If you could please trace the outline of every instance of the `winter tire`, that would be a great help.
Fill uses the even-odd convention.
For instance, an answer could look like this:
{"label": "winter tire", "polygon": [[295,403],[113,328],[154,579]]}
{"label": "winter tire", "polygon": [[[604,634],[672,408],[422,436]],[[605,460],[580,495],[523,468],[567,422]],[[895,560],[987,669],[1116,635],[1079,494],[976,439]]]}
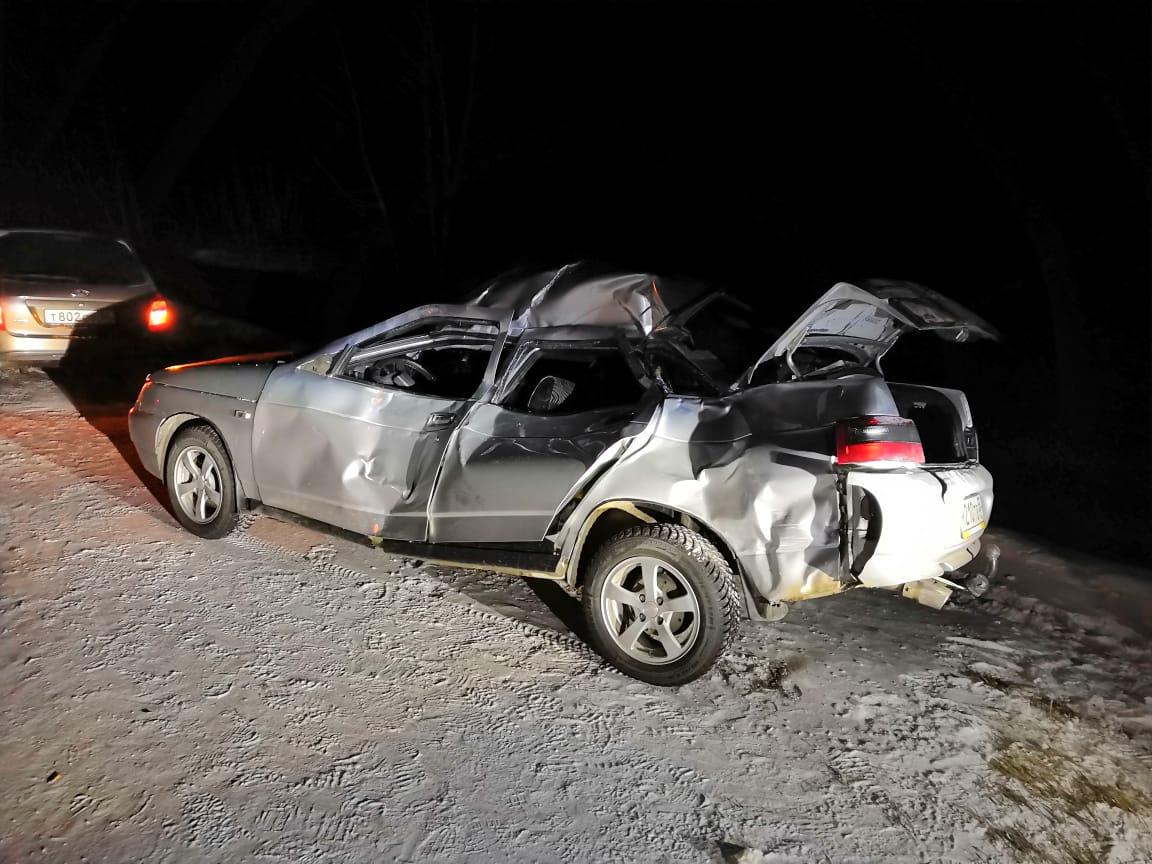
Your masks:
{"label": "winter tire", "polygon": [[236,487],[232,466],[223,442],[214,430],[205,426],[191,426],[178,433],[169,450],[165,472],[165,482],[175,516],[186,529],[199,536],[211,539],[224,537],[232,531],[237,521]]}
{"label": "winter tire", "polygon": [[740,594],[736,574],[711,542],[696,532],[675,524],[652,524],[625,530],[612,538],[596,553],[583,588],[583,606],[593,647],[621,672],[653,685],[675,686],[690,682],[706,672],[737,635],[740,610]]}

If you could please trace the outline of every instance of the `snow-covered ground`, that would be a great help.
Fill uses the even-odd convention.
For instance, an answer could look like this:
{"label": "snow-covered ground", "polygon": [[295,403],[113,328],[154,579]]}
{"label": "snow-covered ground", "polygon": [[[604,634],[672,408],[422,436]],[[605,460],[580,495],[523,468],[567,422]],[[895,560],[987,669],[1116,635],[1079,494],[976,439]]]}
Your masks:
{"label": "snow-covered ground", "polygon": [[256,515],[230,540],[202,541],[182,531],[133,470],[121,406],[74,406],[44,374],[0,372],[0,861],[638,860],[774,862],[933,861],[1148,862],[1152,853],[1152,576],[1059,554],[1000,531],[1005,577],[984,603],[936,612],[889,593],[861,591],[797,606],[778,626],[749,626],[712,675],[678,690],[650,688],[610,670],[563,625],[573,606],[516,579],[424,566],[302,527]]}

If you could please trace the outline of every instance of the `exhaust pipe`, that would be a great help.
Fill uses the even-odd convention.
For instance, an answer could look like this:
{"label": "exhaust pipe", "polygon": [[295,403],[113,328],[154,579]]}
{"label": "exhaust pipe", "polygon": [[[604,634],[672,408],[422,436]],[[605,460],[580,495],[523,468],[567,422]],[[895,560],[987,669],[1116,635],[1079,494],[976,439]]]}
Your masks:
{"label": "exhaust pipe", "polygon": [[984,554],[987,564],[986,569],[967,578],[963,585],[973,597],[981,597],[986,593],[990,586],[991,581],[997,574],[1000,549],[997,544],[990,544],[984,549]]}
{"label": "exhaust pipe", "polygon": [[974,597],[980,597],[989,589],[991,581],[996,576],[1000,551],[997,545],[989,544],[984,551],[986,566],[984,570],[967,577],[962,584],[940,577],[920,580],[903,584],[902,595],[937,610],[941,609],[949,600],[954,590],[965,590]]}

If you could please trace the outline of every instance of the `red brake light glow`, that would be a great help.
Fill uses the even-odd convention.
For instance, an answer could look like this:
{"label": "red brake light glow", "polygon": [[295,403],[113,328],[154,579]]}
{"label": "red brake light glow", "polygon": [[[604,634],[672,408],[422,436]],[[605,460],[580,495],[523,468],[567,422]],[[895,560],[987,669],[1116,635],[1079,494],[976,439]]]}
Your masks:
{"label": "red brake light glow", "polygon": [[895,416],[874,415],[838,421],[836,428],[836,458],[838,463],[855,465],[876,462],[898,462],[923,464],[925,460],[922,445],[914,422],[906,418]]}
{"label": "red brake light glow", "polygon": [[153,300],[148,310],[147,321],[148,329],[154,331],[160,331],[168,329],[171,325],[173,320],[172,312],[169,308],[166,300],[162,298]]}
{"label": "red brake light glow", "polygon": [[0,306],[0,332],[4,332],[5,328],[3,310],[2,306]]}

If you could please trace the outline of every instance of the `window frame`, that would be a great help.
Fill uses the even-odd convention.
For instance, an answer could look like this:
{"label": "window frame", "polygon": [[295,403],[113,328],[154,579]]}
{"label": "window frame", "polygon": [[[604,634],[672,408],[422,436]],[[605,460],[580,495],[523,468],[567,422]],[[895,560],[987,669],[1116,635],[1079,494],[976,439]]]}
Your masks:
{"label": "window frame", "polygon": [[[476,401],[484,398],[493,386],[497,363],[507,336],[509,314],[504,310],[488,310],[469,307],[434,305],[415,309],[349,336],[333,345],[342,344],[326,373],[312,373],[373,389],[406,394],[427,399],[446,401]],[[447,397],[350,378],[344,375],[348,365],[358,358],[357,349],[372,343],[373,361],[441,342],[450,344],[468,340],[489,346],[488,362],[477,388],[471,395],[463,397]],[[493,326],[495,332],[490,335],[461,332],[430,335],[406,336],[413,330],[438,323],[481,324]],[[304,361],[303,366],[334,350],[331,344]]]}
{"label": "window frame", "polygon": [[[498,383],[491,401],[505,410],[520,415],[546,419],[567,417],[583,414],[607,411],[617,411],[632,404],[639,406],[647,384],[636,374],[629,360],[629,350],[618,341],[610,340],[560,340],[530,339],[519,344],[502,380]],[[538,414],[513,406],[510,402],[541,355],[615,354],[628,369],[641,393],[634,403],[623,403],[567,412],[560,411]]]}

